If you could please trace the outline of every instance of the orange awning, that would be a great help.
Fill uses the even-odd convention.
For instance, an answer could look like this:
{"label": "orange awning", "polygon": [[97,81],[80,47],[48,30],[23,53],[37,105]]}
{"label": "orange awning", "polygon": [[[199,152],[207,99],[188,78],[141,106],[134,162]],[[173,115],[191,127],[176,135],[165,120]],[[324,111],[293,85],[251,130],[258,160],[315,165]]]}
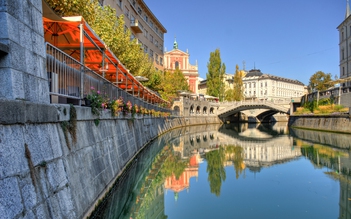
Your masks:
{"label": "orange awning", "polygon": [[[57,18],[53,16],[48,16],[51,18],[43,17],[44,35],[45,41],[53,45],[80,62],[90,69],[99,74],[120,88],[126,91],[146,100],[150,100],[155,103],[160,103],[167,102],[154,93],[143,86],[129,71],[107,47],[101,39],[94,32],[81,16]],[[43,4],[43,14],[45,17],[45,9]],[[79,30],[83,28],[82,32]]]}

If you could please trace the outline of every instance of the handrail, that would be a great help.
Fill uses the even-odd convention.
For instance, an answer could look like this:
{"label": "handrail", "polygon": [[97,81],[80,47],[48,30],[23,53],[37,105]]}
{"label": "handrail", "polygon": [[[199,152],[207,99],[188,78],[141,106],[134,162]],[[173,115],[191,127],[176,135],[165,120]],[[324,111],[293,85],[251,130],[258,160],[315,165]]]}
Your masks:
{"label": "handrail", "polygon": [[[62,51],[49,43],[46,43],[46,63],[49,85],[49,94],[52,103],[71,103],[77,105],[81,105],[81,100],[83,100],[85,96],[91,92],[91,88],[94,87],[94,89],[99,91],[108,98],[112,100],[121,97],[126,101],[128,101],[148,109],[152,109],[163,112],[170,112],[170,110],[162,107],[158,104],[154,104],[144,100],[144,99],[134,96],[98,74]],[[81,80],[83,81],[81,86]]]}

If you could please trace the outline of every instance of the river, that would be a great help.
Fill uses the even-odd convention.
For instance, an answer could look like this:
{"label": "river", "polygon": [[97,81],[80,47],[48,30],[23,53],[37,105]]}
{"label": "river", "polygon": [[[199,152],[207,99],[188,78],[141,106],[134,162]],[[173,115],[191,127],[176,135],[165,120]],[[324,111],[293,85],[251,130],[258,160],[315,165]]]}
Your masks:
{"label": "river", "polygon": [[264,124],[246,124],[236,124],[193,126],[174,130],[161,136],[147,146],[129,166],[94,212],[91,218],[118,218],[129,219],[140,218],[145,219],[150,218],[167,219],[206,218],[288,218],[294,219],[309,218],[337,218],[342,219],[351,218],[351,183],[350,172],[351,162],[350,155],[351,135],[293,129],[289,129],[286,123]]}

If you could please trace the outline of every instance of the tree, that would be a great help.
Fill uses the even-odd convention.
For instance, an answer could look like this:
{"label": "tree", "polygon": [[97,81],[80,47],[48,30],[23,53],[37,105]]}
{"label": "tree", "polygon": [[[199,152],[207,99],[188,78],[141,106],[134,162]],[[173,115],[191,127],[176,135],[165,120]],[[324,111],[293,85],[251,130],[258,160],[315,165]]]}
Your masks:
{"label": "tree", "polygon": [[223,77],[225,73],[226,68],[225,64],[221,62],[220,51],[221,50],[217,49],[215,51],[210,53],[210,58],[208,64],[207,62],[208,73],[206,74],[207,80],[207,94],[213,96],[219,97],[219,101],[223,100],[224,92],[225,87],[224,86]]}
{"label": "tree", "polygon": [[214,150],[207,153],[206,152],[207,167],[208,179],[210,186],[211,193],[215,194],[218,198],[220,195],[221,188],[222,182],[226,181],[226,173],[224,168],[224,164],[225,158],[224,148],[220,146],[219,150]]}
{"label": "tree", "polygon": [[243,83],[242,79],[243,75],[242,76],[242,71],[239,70],[239,67],[240,66],[236,65],[236,70],[234,76],[234,78],[233,89],[227,89],[225,92],[225,100],[230,101],[239,101],[243,99],[244,98],[243,91]]}
{"label": "tree", "polygon": [[147,54],[145,54],[141,48],[141,44],[137,43],[136,39],[132,40],[130,31],[125,29],[124,15],[117,17],[115,9],[114,9],[109,6],[100,6],[97,0],[47,0],[47,1],[54,11],[62,16],[82,16],[95,32],[104,42],[107,46],[133,75],[141,75],[149,78],[155,71],[152,61],[149,58]]}
{"label": "tree", "polygon": [[159,92],[162,98],[172,102],[175,97],[177,97],[178,93],[179,90],[183,90],[188,91],[189,87],[186,78],[185,78],[183,73],[178,69],[177,68],[174,72],[164,71],[164,76],[160,85],[160,89]]}
{"label": "tree", "polygon": [[331,73],[327,73],[327,74],[321,71],[318,71],[310,77],[309,86],[311,90],[310,91],[312,92],[316,90],[321,91],[326,90],[332,84],[328,84],[332,81],[332,77]]}

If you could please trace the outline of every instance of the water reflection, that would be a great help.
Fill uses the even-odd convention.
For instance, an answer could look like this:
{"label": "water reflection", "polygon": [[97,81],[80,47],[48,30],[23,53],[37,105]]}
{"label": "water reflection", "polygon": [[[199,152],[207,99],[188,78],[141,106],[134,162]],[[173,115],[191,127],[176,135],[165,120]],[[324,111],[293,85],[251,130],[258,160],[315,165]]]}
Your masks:
{"label": "water reflection", "polygon": [[[304,130],[289,130],[286,123],[277,123],[273,125],[241,124],[234,124],[199,126],[188,127],[170,132],[157,139],[145,150],[138,156],[137,161],[131,164],[128,172],[123,175],[92,217],[97,218],[166,218],[171,215],[165,215],[165,197],[167,193],[172,193],[176,202],[181,192],[191,190],[191,183],[198,180],[200,167],[205,163],[208,183],[210,192],[214,197],[222,197],[221,191],[224,183],[230,175],[235,173],[235,180],[245,179],[247,173],[259,174],[263,169],[287,163],[305,157],[313,164],[316,169],[322,169],[328,177],[340,182],[339,213],[339,218],[350,218],[351,214],[350,173],[351,162],[349,158],[350,152],[342,148],[350,148],[345,142],[351,142],[350,136],[312,132]],[[192,186],[201,186],[196,183]]]}

